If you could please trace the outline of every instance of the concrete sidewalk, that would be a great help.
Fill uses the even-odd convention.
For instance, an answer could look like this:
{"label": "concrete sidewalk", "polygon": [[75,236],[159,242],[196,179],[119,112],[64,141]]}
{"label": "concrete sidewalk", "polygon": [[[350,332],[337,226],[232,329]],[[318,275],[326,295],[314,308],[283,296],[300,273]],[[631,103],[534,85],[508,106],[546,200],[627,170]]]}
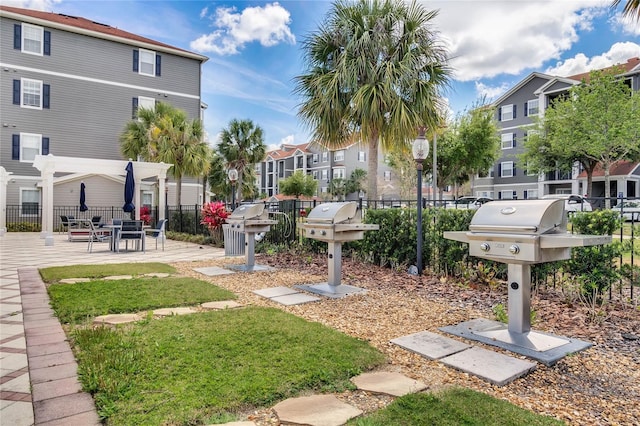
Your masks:
{"label": "concrete sidewalk", "polygon": [[[224,250],[190,243],[167,240],[164,251],[154,249],[150,246],[146,252],[128,252],[112,253],[106,243],[94,243],[93,252],[87,254],[87,242],[68,242],[66,234],[54,235],[54,245],[46,247],[39,233],[5,233],[0,240],[0,424],[16,426],[65,424],[90,425],[96,418],[86,410],[92,406],[81,393],[71,396],[72,402],[61,404],[59,398],[71,395],[80,390],[75,375],[74,360],[59,324],[48,307],[48,300],[43,304],[44,290],[33,286],[32,280],[26,280],[21,291],[18,270],[28,278],[30,267],[38,268],[79,264],[94,264],[140,262],[171,262],[207,260],[224,257]],[[63,405],[66,410],[55,410]],[[26,346],[29,338],[29,354]]]}

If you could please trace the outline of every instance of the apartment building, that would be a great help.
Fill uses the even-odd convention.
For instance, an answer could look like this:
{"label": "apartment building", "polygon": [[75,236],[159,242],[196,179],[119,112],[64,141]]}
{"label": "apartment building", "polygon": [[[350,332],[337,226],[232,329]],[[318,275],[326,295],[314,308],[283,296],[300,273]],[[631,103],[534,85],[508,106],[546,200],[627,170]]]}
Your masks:
{"label": "apartment building", "polygon": [[[328,150],[308,143],[299,145],[283,144],[279,148],[268,152],[264,161],[256,165],[257,185],[262,193],[269,197],[279,194],[279,181],[288,177],[298,170],[312,176],[318,183],[316,196],[322,199],[330,199],[329,189],[332,179],[349,179],[353,171],[357,169],[367,170],[368,164],[368,155],[367,148],[356,144],[337,150]],[[378,167],[378,192],[381,200],[393,200],[400,199],[399,190],[393,171],[384,162],[384,155],[379,155],[380,161]],[[361,195],[366,198],[366,194],[355,194],[349,194],[348,199],[356,199]]]}
{"label": "apartment building", "polygon": [[[494,102],[501,141],[501,154],[488,176],[477,176],[474,180],[474,195],[499,199],[526,199],[537,198],[547,194],[586,194],[586,176],[577,164],[571,172],[554,171],[541,175],[528,172],[526,165],[519,162],[518,157],[524,150],[524,143],[533,123],[533,117],[543,114],[556,97],[564,95],[571,86],[581,83],[588,73],[565,77],[554,76],[542,73],[534,72],[521,81]],[[640,197],[640,163],[621,162],[614,169],[611,178],[611,193],[621,197]],[[640,90],[640,58],[635,57],[621,65],[623,70],[619,77],[634,90]],[[594,177],[593,194],[587,194],[592,197],[604,197],[604,173],[596,173]]]}
{"label": "apartment building", "polygon": [[[201,118],[204,105],[201,99],[201,67],[207,57],[80,17],[5,6],[0,6],[0,163],[8,180],[6,184],[6,204],[24,206],[23,214],[33,214],[42,201],[40,172],[32,166],[36,154],[106,160],[121,160],[119,137],[127,122],[135,118],[139,107],[154,107],[157,101],[167,102],[185,111],[190,118]],[[93,174],[55,173],[53,189],[54,206],[77,205],[80,181],[87,183],[87,205],[92,206],[112,206],[121,204],[124,176],[108,176]],[[199,203],[202,189],[195,179],[186,179],[183,188],[182,199],[184,203]],[[142,204],[156,206],[157,187],[153,180],[143,182],[140,189]],[[175,187],[170,181],[168,199],[172,204]]]}

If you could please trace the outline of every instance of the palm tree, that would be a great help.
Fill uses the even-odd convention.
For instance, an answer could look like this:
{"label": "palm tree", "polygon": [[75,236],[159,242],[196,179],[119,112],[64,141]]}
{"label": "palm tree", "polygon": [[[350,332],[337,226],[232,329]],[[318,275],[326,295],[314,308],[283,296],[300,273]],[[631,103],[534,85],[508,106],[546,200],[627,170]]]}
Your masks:
{"label": "palm tree", "polygon": [[431,28],[431,22],[437,15],[436,11],[428,11],[414,1],[409,4],[402,0],[338,0],[319,29],[302,42],[308,73],[296,77],[295,93],[303,98],[298,114],[301,119],[312,131],[313,142],[329,149],[339,149],[353,142],[365,143],[368,147],[368,198],[377,199],[378,146],[386,151],[395,146],[408,146],[415,137],[420,127],[436,128],[444,107],[441,91],[448,86],[451,70],[447,63],[447,53],[436,31]]}
{"label": "palm tree", "polygon": [[254,125],[253,120],[240,120],[234,119],[229,122],[228,128],[222,130],[220,137],[220,141],[217,148],[219,153],[224,159],[228,168],[235,168],[238,172],[238,181],[235,187],[237,192],[241,195],[236,198],[241,201],[243,192],[248,185],[243,185],[243,181],[250,176],[251,166],[262,161],[266,154],[266,146],[264,143],[263,131],[261,127]]}
{"label": "palm tree", "polygon": [[181,187],[183,175],[198,177],[208,172],[210,165],[210,149],[207,143],[203,141],[204,132],[202,122],[198,119],[189,120],[185,112],[174,108],[158,118],[152,140],[156,142],[158,147],[157,161],[174,164],[169,170],[176,180],[176,205],[181,206]]}
{"label": "palm tree", "polygon": [[[627,0],[625,5],[623,9],[623,15],[629,17],[633,19],[640,20],[640,0]],[[611,7],[616,8],[621,2],[621,0],[613,0]]]}
{"label": "palm tree", "polygon": [[137,112],[137,118],[127,123],[124,130],[120,136],[120,148],[122,155],[126,158],[137,159],[138,157],[146,161],[155,162],[158,155],[158,147],[156,142],[157,136],[157,128],[156,123],[160,117],[167,114],[172,108],[168,103],[158,102],[153,109],[139,108]]}

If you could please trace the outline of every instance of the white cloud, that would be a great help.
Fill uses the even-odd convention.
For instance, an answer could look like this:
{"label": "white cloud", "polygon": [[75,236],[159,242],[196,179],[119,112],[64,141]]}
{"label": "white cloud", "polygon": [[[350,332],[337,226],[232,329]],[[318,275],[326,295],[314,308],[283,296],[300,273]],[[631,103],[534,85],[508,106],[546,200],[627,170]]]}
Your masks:
{"label": "white cloud", "polygon": [[492,87],[476,80],[475,84],[475,88],[479,98],[485,98],[486,96],[487,101],[491,101],[495,99],[504,93],[510,88],[510,84],[506,82],[502,83],[501,85]]}
{"label": "white cloud", "polygon": [[247,43],[258,42],[263,46],[268,47],[284,42],[285,43],[295,44],[295,37],[289,27],[291,20],[290,13],[278,3],[274,2],[264,6],[248,7],[239,13],[235,7],[231,8],[220,7],[216,9],[215,15],[211,17],[215,29],[211,33],[203,35],[190,43],[191,49],[201,52],[210,52],[222,55],[230,55],[237,54]]}
{"label": "white cloud", "polygon": [[455,79],[462,81],[472,81],[504,74],[516,75],[527,69],[538,69],[547,61],[560,58],[562,53],[567,51],[579,40],[579,31],[591,31],[594,18],[609,10],[609,0],[542,1],[528,0],[510,1],[471,1],[423,2],[428,10],[439,9],[439,15],[434,19],[434,24],[446,41],[452,57],[451,64],[455,70]]}
{"label": "white cloud", "polygon": [[544,72],[551,75],[568,76],[579,74],[593,70],[605,68],[613,65],[625,63],[629,58],[640,56],[640,45],[632,42],[620,42],[612,45],[609,51],[597,56],[588,57],[581,52],[573,57],[557,63],[554,67],[549,68]]}
{"label": "white cloud", "polygon": [[208,14],[208,7],[204,7],[201,11],[199,15],[199,16],[201,19],[206,17]]}
{"label": "white cloud", "polygon": [[634,36],[640,36],[640,20],[630,17],[623,17],[621,13],[616,13],[610,20],[612,27],[620,29],[622,33],[627,35]]}
{"label": "white cloud", "polygon": [[5,6],[16,7],[21,8],[38,10],[47,12],[51,12],[56,4],[58,4],[63,0],[3,0],[2,3]]}
{"label": "white cloud", "polygon": [[287,136],[281,139],[280,143],[283,144],[287,144],[289,145],[294,144],[294,135],[287,135]]}

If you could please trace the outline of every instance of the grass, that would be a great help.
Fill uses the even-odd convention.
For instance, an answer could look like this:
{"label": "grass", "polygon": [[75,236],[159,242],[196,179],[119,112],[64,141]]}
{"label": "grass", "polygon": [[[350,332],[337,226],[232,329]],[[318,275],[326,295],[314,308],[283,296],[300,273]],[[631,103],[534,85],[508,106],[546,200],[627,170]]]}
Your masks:
{"label": "grass", "polygon": [[551,417],[535,414],[505,401],[497,399],[485,394],[466,389],[454,388],[438,393],[429,393],[411,394],[397,399],[387,407],[368,416],[350,421],[346,425],[357,426],[386,426],[390,425],[417,426],[429,425],[448,426],[466,425],[470,426],[499,425],[525,425],[532,426],[555,425],[565,424]]}
{"label": "grass", "polygon": [[169,265],[161,263],[126,263],[122,264],[86,265],[80,265],[53,267],[42,269],[40,271],[41,276],[44,281],[50,283],[59,281],[66,278],[102,278],[107,276],[122,275],[142,275],[148,273],[167,273],[171,274],[176,273],[176,269]]}
{"label": "grass", "polygon": [[48,287],[51,303],[58,317],[62,323],[77,323],[101,315],[120,313],[133,313],[145,310],[167,307],[190,306],[205,302],[237,299],[233,293],[204,281],[186,277],[173,277],[163,278],[146,277],[120,280],[98,280],[73,284],[53,284]]}
{"label": "grass", "polygon": [[116,329],[90,327],[77,329],[72,335],[79,361],[79,376],[85,390],[94,394],[99,414],[109,424],[200,424],[231,417],[241,410],[253,407],[265,407],[306,390],[336,392],[352,387],[349,378],[384,362],[384,356],[366,343],[317,323],[312,323],[274,308],[247,307],[242,309],[217,311],[148,321]]}

